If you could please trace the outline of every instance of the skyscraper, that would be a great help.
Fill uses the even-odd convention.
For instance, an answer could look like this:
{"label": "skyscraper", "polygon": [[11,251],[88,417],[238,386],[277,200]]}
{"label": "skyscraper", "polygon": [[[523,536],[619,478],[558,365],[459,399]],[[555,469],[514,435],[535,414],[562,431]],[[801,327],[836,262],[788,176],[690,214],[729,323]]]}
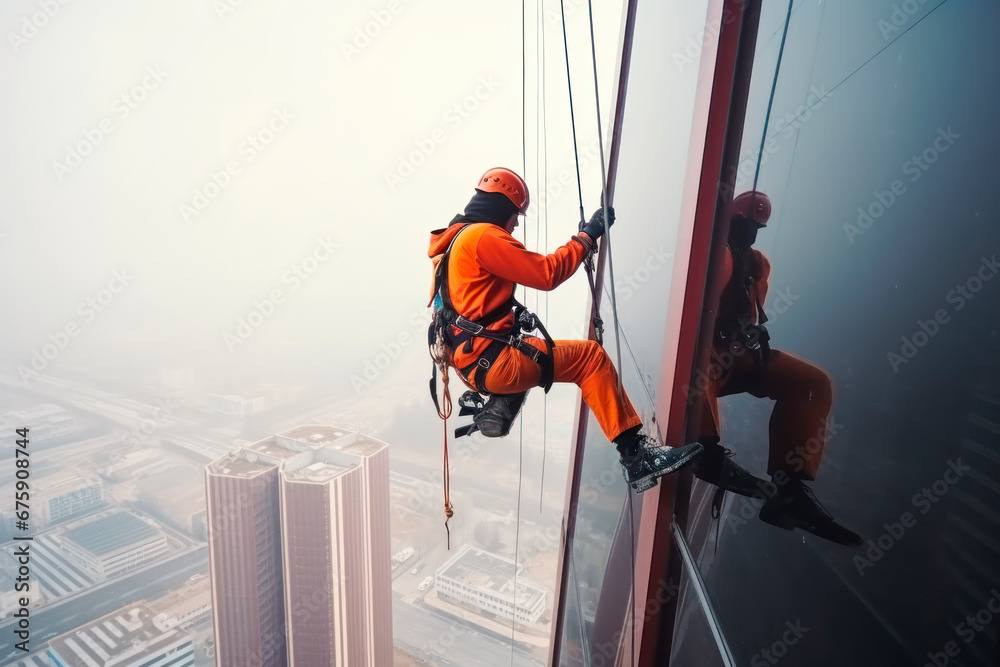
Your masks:
{"label": "skyscraper", "polygon": [[236,451],[206,466],[206,494],[209,546],[209,560],[217,665],[286,666],[286,632],[283,596],[278,464],[296,452],[256,443],[250,447]]}
{"label": "skyscraper", "polygon": [[357,433],[328,426],[302,426],[244,447],[210,464],[206,470],[211,571],[218,664],[314,665],[321,664],[391,665],[392,651],[388,464],[388,445]]}

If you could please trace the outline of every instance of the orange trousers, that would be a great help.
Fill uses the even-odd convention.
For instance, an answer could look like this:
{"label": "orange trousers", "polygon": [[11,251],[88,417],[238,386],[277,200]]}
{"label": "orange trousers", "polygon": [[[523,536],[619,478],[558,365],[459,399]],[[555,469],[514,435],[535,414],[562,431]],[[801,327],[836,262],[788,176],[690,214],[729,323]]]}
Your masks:
{"label": "orange trousers", "polygon": [[[833,404],[832,378],[820,367],[791,353],[774,350],[766,367],[759,369],[752,353],[747,353],[734,357],[714,355],[709,368],[708,388],[692,390],[700,392],[702,398],[701,435],[719,437],[719,411],[717,397],[746,392],[758,398],[768,398],[775,401],[769,424],[769,452],[768,473],[772,474],[778,470],[790,471],[807,480],[814,480],[817,474],[832,433],[827,423]],[[729,362],[729,368],[723,368],[720,360]]]}
{"label": "orange trousers", "polygon": [[[584,401],[593,413],[608,440],[612,440],[627,429],[641,424],[641,420],[627,396],[618,392],[618,375],[606,352],[595,340],[557,340],[552,350],[554,371],[554,382],[573,383],[580,387]],[[538,385],[541,371],[540,366],[519,351],[507,346],[501,352],[486,376],[485,385],[489,392],[499,394],[520,393]],[[536,337],[526,337],[526,342],[541,350],[545,351],[545,341]]]}

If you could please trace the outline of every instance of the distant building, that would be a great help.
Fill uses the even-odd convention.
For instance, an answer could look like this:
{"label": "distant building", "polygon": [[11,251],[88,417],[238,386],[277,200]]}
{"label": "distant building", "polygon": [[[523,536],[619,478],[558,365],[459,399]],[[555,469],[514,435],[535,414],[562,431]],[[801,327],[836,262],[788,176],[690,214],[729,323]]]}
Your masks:
{"label": "distant building", "polygon": [[178,627],[164,631],[156,627],[153,611],[143,603],[137,603],[126,607],[57,637],[49,642],[48,657],[56,667],[168,667],[193,667],[195,660],[193,643],[188,633]]}
{"label": "distant building", "polygon": [[53,437],[75,432],[78,428],[75,418],[63,408],[51,403],[42,403],[30,408],[5,412],[0,419],[7,425],[0,434],[0,444],[8,444],[13,445],[18,437],[14,430],[23,427],[29,427],[29,438],[31,442],[37,442]]}
{"label": "distant building", "polygon": [[[309,445],[309,450],[283,464],[281,487],[286,593],[289,628],[289,653],[293,664],[353,664],[378,666],[392,664],[390,542],[388,480],[388,445],[358,434],[327,427],[306,426],[275,436],[290,446],[297,442]],[[330,591],[329,597],[316,595],[317,590]]]}
{"label": "distant building", "polygon": [[96,579],[108,579],[139,568],[160,557],[169,551],[165,534],[145,521],[125,511],[116,511],[65,531],[56,538],[65,551]]}
{"label": "distant building", "polygon": [[205,510],[205,486],[195,481],[202,471],[195,471],[191,465],[175,465],[174,467],[154,472],[148,476],[134,482],[135,497],[140,505],[153,515],[164,520],[164,522],[197,538],[204,539],[204,531],[198,528]]}
{"label": "distant building", "polygon": [[155,614],[153,621],[155,627],[163,632],[179,627],[187,629],[191,626],[207,618],[211,613],[211,591],[209,578],[202,574],[194,576],[181,586],[173,589],[166,594],[159,598],[148,600],[147,605]]}
{"label": "distant building", "polygon": [[112,482],[130,481],[140,481],[152,475],[174,467],[178,464],[164,456],[162,450],[152,447],[129,452],[121,456],[116,456],[115,461],[108,466],[98,471],[102,476]]}
{"label": "distant building", "polygon": [[287,665],[286,652],[278,472],[275,461],[296,454],[290,450],[272,448],[268,452],[243,448],[206,466],[206,498],[209,529],[209,561],[217,665],[272,665],[279,667]]}
{"label": "distant building", "polygon": [[40,529],[89,510],[103,506],[105,502],[104,486],[99,478],[92,476],[83,476],[73,471],[65,471],[34,480],[32,484],[34,488],[32,518]]}
{"label": "distant building", "polygon": [[[274,655],[268,665],[347,664],[377,666],[392,664],[392,637],[388,469],[388,445],[351,431],[325,426],[303,426],[243,447],[207,467],[209,543],[218,665],[243,664],[265,651],[278,652],[279,638],[287,657]],[[274,614],[274,588],[282,597],[281,630]],[[267,630],[256,611],[268,610]],[[275,539],[282,549],[277,559],[271,550]],[[239,578],[231,573],[238,561]],[[267,502],[256,502],[256,497],[267,497]]]}
{"label": "distant building", "polygon": [[440,596],[452,599],[468,607],[508,620],[513,620],[516,606],[517,623],[526,626],[534,625],[545,611],[547,591],[544,587],[522,578],[518,569],[516,602],[514,594],[514,561],[466,544],[447,563],[436,571],[435,582],[436,591]]}
{"label": "distant building", "polygon": [[264,408],[264,397],[248,398],[236,395],[209,394],[208,407],[215,412],[225,415],[241,416],[258,412]]}

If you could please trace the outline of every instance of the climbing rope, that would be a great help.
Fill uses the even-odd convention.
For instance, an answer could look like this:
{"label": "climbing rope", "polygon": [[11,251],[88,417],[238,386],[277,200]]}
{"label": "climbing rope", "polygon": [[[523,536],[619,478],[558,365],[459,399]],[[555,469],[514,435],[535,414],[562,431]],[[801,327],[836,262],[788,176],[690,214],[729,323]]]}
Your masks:
{"label": "climbing rope", "polygon": [[452,405],[449,384],[448,348],[440,329],[435,342],[431,349],[432,359],[442,378],[442,399],[436,402],[436,409],[444,428],[443,467],[442,477],[443,483],[444,506],[447,549],[450,550],[450,529],[448,524],[454,513],[453,506],[450,500],[450,475],[447,420],[452,414]]}
{"label": "climbing rope", "polygon": [[[603,215],[606,223],[609,219],[609,199],[602,128],[594,26],[593,21],[592,1],[588,0],[588,13],[594,84],[594,94],[600,159]],[[617,368],[621,369],[621,357],[616,296],[614,284],[613,254],[611,250],[611,243],[610,224],[606,224],[604,236],[607,252],[606,258],[611,282],[611,295],[612,311],[615,324],[615,336],[617,360]],[[621,374],[619,373],[618,391],[620,397],[624,397]]]}
{"label": "climbing rope", "polygon": [[[579,159],[572,89],[564,4],[564,0],[560,0],[560,7],[569,102],[575,164],[575,170],[578,189],[579,213],[581,225],[585,223],[584,210],[582,194],[582,181],[580,173]],[[595,278],[594,256],[596,252],[596,244],[583,260],[591,292],[593,304],[592,322],[595,332],[595,338],[599,344],[603,345],[603,323],[597,306],[598,302],[597,284]],[[603,149],[602,151],[602,165],[603,163]]]}
{"label": "climbing rope", "polygon": [[[591,0],[588,0],[588,10],[598,138],[600,157],[602,194],[601,202],[605,221],[610,220],[609,209],[611,204],[609,195],[605,159],[596,54],[596,44]],[[584,211],[582,197],[582,181],[580,171],[567,36],[564,1],[560,0],[560,4],[567,83],[578,191],[580,222],[584,223]],[[615,331],[617,366],[619,370],[617,390],[620,397],[624,397],[621,373],[620,325],[617,310],[609,225],[605,229],[605,249],[611,283],[610,290]],[[630,593],[630,625],[632,641],[629,650],[630,662],[634,663],[635,589],[634,522],[631,487],[627,487],[628,501],[627,519],[629,523],[631,586]],[[587,255],[584,262],[592,297],[592,322],[597,342],[603,345],[603,323],[599,311],[598,287],[594,274],[594,257],[597,244]],[[589,638],[581,635],[581,643],[585,648]]]}
{"label": "climbing rope", "polygon": [[[544,219],[544,241],[543,254],[548,255],[548,216],[547,195],[548,191],[547,176],[547,140],[546,73],[544,0],[539,0],[538,5],[536,40],[536,62],[540,71],[540,76],[536,77],[536,129],[539,125],[537,110],[541,109],[541,144],[542,164],[541,171],[537,165],[539,134],[536,130],[536,179],[541,182],[536,185],[536,191],[541,194],[537,198],[541,211],[536,222],[536,250],[538,249],[537,238],[542,219]],[[539,514],[543,513],[544,490],[547,450],[547,392],[543,396],[542,456],[539,498]],[[548,310],[549,298],[547,290],[544,294],[544,321],[548,321]],[[536,312],[538,312],[537,292],[536,290]],[[540,52],[538,47],[539,43],[540,32]]]}
{"label": "climbing rope", "polygon": [[754,179],[752,189],[756,190],[769,121],[770,117],[784,49],[794,0],[789,0],[788,8],[777,60],[768,104],[765,117],[760,146],[758,153]]}
{"label": "climbing rope", "polygon": [[[511,641],[510,666],[513,667],[515,651],[515,632],[517,621],[517,568],[519,545],[520,508],[522,489],[523,467],[524,409],[519,414],[518,480],[516,503],[514,561],[512,604]],[[522,158],[522,173],[527,182],[526,124],[526,14],[525,10],[526,0],[522,0],[521,14],[522,22]],[[523,286],[523,300],[527,303],[527,287]],[[526,224],[523,233],[527,242],[527,225]]]}
{"label": "climbing rope", "polygon": [[[592,2],[588,0],[588,13],[593,75],[596,116],[600,158],[602,195],[602,205],[605,221],[609,220],[609,212],[610,202],[606,169],[600,101]],[[613,323],[614,327],[618,382],[617,388],[620,399],[625,399],[621,350],[621,338],[614,277],[614,269],[610,230],[611,225],[607,224],[605,230],[606,258],[609,274]],[[631,584],[629,605],[630,613],[630,641],[629,652],[630,664],[634,664],[635,628],[635,547],[633,501],[633,490],[627,483],[626,487],[628,511],[627,515],[630,553],[630,570]],[[593,308],[597,309],[596,296]]]}
{"label": "climbing rope", "polygon": [[[925,14],[911,24],[904,30],[858,66],[831,88],[826,93],[804,108],[796,115],[789,120],[784,127],[792,125],[800,118],[807,114],[818,105],[822,103],[842,85],[852,78],[884,52],[946,4],[950,0],[942,0]],[[758,170],[759,168],[760,155],[758,155]]]}

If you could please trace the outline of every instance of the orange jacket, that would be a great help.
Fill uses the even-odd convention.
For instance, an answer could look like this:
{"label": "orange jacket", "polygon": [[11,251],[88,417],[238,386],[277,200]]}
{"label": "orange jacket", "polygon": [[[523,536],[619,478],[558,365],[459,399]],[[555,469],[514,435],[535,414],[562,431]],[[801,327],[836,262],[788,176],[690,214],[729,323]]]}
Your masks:
{"label": "orange jacket", "polygon": [[[455,310],[468,319],[477,321],[506,302],[517,284],[540,290],[552,290],[570,277],[583,261],[586,251],[582,243],[572,240],[548,255],[542,255],[528,250],[500,226],[489,223],[453,224],[452,226],[432,232],[428,254],[436,264],[456,235],[470,224],[470,228],[462,233],[452,248],[448,270],[448,289]],[[478,337],[473,339],[472,353],[465,353],[463,344],[455,352],[455,366],[462,368],[474,362],[490,343],[489,339]],[[513,326],[513,315],[509,314],[489,327],[490,330],[505,331]]]}
{"label": "orange jacket", "polygon": [[749,277],[753,279],[744,296],[739,285],[731,284],[734,276],[734,259],[731,250],[727,245],[723,261],[722,276],[724,286],[717,315],[717,325],[727,322],[732,322],[741,316],[750,324],[761,324],[758,320],[757,303],[762,307],[767,295],[771,266],[767,257],[757,249],[751,248],[749,252]]}

